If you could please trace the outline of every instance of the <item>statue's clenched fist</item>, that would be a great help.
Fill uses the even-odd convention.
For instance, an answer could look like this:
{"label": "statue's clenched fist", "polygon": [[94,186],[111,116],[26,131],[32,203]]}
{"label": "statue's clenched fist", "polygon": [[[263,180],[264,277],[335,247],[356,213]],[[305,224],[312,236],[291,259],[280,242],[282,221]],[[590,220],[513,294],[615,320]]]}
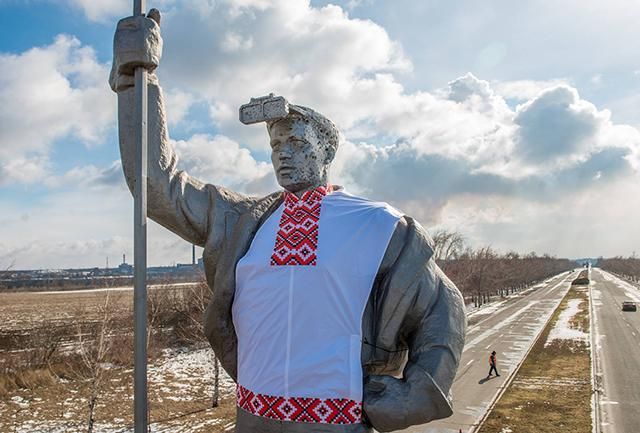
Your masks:
{"label": "statue's clenched fist", "polygon": [[160,32],[160,12],[156,9],[151,9],[146,16],[135,16],[124,18],[118,22],[114,38],[114,48],[112,68],[109,79],[109,84],[115,92],[134,86],[134,72],[136,67],[143,67],[152,72],[159,64],[162,53],[162,38]]}

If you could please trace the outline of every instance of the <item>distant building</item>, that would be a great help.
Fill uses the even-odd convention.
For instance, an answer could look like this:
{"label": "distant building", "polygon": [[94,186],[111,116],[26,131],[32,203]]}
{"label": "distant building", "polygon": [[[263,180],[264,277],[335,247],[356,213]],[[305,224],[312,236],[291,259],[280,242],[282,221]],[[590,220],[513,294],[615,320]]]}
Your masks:
{"label": "distant building", "polygon": [[121,263],[118,267],[118,271],[120,274],[127,275],[132,275],[133,273],[133,266],[129,264],[125,263]]}

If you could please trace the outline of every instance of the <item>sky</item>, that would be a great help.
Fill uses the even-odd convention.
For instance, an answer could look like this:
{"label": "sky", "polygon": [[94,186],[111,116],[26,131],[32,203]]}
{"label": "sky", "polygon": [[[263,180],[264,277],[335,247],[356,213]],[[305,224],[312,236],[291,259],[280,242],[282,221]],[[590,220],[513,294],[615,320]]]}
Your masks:
{"label": "sky", "polygon": [[[180,157],[179,167],[202,180],[259,196],[279,189],[270,165],[268,138],[264,125],[245,126],[238,122],[237,107],[254,97],[274,92],[297,104],[310,106],[335,121],[344,137],[329,178],[352,193],[388,202],[430,230],[458,230],[470,246],[490,246],[500,251],[534,252],[564,257],[629,256],[640,248],[640,34],[640,3],[623,0],[492,1],[456,0],[351,0],[347,1],[271,0],[159,0],[146,3],[161,10],[164,52],[157,74],[166,95],[170,137]],[[117,138],[117,98],[107,85],[116,22],[131,13],[132,2],[121,0],[0,0],[0,269],[99,267],[121,263],[123,253],[131,262],[133,202],[122,177]],[[153,222],[149,226],[149,265],[166,265],[191,261],[190,245]]]}

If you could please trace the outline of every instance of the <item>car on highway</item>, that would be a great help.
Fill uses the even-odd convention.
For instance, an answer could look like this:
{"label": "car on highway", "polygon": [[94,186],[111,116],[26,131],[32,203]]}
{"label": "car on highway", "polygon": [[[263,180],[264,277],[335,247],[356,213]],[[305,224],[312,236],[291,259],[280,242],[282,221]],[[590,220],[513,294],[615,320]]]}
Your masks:
{"label": "car on highway", "polygon": [[623,301],[622,306],[622,311],[637,311],[637,307],[635,302],[631,301]]}

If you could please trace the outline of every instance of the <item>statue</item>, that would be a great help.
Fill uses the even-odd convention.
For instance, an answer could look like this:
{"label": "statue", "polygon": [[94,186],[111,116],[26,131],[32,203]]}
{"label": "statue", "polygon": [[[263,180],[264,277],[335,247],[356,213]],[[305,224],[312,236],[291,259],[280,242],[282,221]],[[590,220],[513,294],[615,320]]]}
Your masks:
{"label": "statue", "polygon": [[133,191],[135,142],[133,71],[139,65],[149,70],[149,95],[148,216],[189,242],[202,246],[206,277],[213,295],[205,316],[205,333],[224,369],[237,383],[237,432],[350,432],[393,431],[452,415],[450,392],[464,343],[466,321],[461,294],[434,262],[431,241],[419,223],[386,204],[358,197],[329,182],[329,168],[339,145],[339,132],[334,123],[316,111],[273,96],[257,98],[241,108],[241,120],[246,123],[266,121],[276,178],[284,190],[262,197],[250,197],[216,185],[206,184],[177,169],[177,157],[169,141],[162,92],[154,72],[161,58],[160,14],[154,9],[145,17],[127,17],[118,23],[114,41],[114,56],[109,85],[118,93],[119,139],[124,175]]}

